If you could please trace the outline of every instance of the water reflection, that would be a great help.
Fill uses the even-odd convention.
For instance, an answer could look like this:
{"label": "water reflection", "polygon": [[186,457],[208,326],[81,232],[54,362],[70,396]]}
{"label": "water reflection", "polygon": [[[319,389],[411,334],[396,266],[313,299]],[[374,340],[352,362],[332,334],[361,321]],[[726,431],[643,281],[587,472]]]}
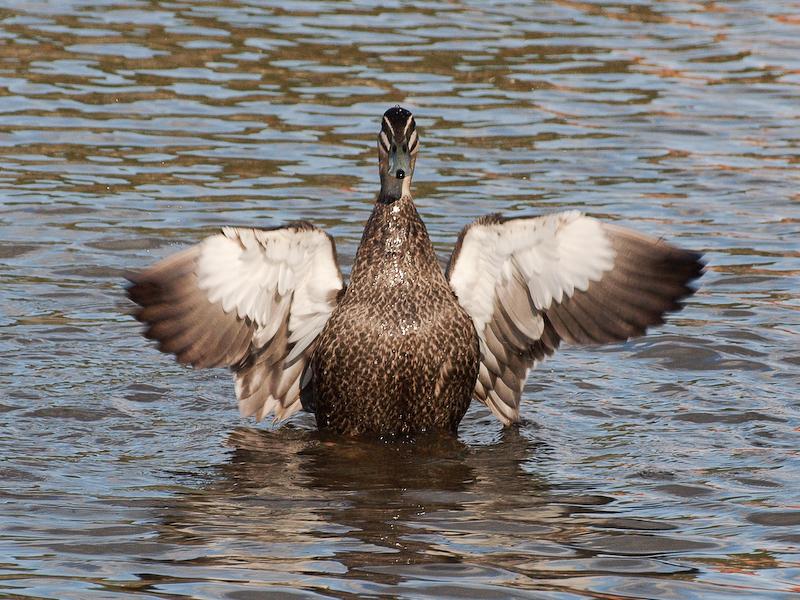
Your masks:
{"label": "water reflection", "polygon": [[496,523],[497,530],[482,542],[498,548],[505,546],[501,536],[518,534],[527,515],[517,514],[502,527],[509,510],[523,506],[528,514],[546,503],[547,485],[535,474],[521,468],[535,460],[537,446],[512,429],[496,445],[473,447],[454,439],[424,438],[402,443],[332,438],[318,432],[289,426],[275,432],[240,427],[230,435],[227,444],[233,449],[229,461],[209,472],[210,484],[180,500],[181,513],[168,515],[162,535],[171,541],[182,538],[217,546],[215,537],[201,541],[211,530],[231,540],[244,538],[269,544],[278,540],[301,539],[310,534],[324,538],[323,545],[349,568],[371,564],[405,564],[454,560],[455,553],[429,536],[446,535],[445,521],[457,530],[475,520]]}
{"label": "water reflection", "polygon": [[[452,439],[431,438],[402,443],[334,439],[309,429],[287,427],[275,432],[239,427],[226,441],[232,451],[228,461],[204,474],[209,484],[173,499],[160,521],[159,543],[212,549],[204,568],[228,566],[257,570],[262,583],[264,571],[294,574],[293,585],[310,589],[332,585],[351,592],[363,590],[357,578],[343,588],[339,577],[370,578],[369,590],[386,594],[409,593],[410,587],[422,595],[499,594],[510,583],[520,590],[560,590],[559,578],[567,574],[598,575],[680,576],[682,581],[696,569],[660,559],[675,552],[714,547],[710,544],[658,535],[673,528],[669,524],[653,520],[615,518],[612,497],[550,486],[537,471],[537,463],[548,460],[546,444],[529,440],[517,430],[506,430],[497,442],[474,447]],[[336,584],[325,580],[335,575]]]}
{"label": "water reflection", "polygon": [[[681,598],[790,597],[797,594],[800,490],[797,444],[800,328],[797,169],[800,42],[798,8],[786,2],[465,2],[397,3],[287,2],[5,1],[0,17],[0,413],[0,594],[55,598],[253,598],[264,592],[329,596]],[[448,255],[460,227],[491,210],[520,215],[574,207],[705,252],[711,268],[686,310],[645,340],[591,351],[566,349],[531,375],[522,406],[525,421],[515,439],[477,407],[462,422],[459,445],[394,448],[331,444],[297,424],[260,434],[238,419],[227,373],[185,371],[143,343],[123,301],[122,274],[193,243],[222,224],[267,226],[307,218],[334,234],[347,270],[376,190],[375,123],[385,109],[399,101],[414,109],[423,139],[415,180],[419,207],[440,255]]]}

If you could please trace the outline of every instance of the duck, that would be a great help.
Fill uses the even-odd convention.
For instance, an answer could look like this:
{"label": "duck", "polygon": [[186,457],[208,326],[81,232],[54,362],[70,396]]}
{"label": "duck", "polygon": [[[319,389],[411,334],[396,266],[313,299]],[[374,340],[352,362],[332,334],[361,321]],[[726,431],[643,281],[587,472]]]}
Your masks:
{"label": "duck", "polygon": [[300,411],[313,412],[319,430],[346,436],[412,436],[429,432],[454,435],[473,399],[484,404],[505,427],[520,423],[520,406],[528,373],[562,344],[595,345],[629,340],[664,322],[665,314],[680,310],[705,268],[701,254],[573,210],[526,216],[483,215],[460,231],[446,269],[441,267],[410,190],[421,141],[412,112],[396,105],[384,113],[377,139],[380,186],[346,283],[338,262],[334,237],[306,220],[267,228],[223,227],[220,232],[143,270],[129,273],[127,294],[135,304],[133,314],[144,326],[144,337],[157,341],[158,349],[195,368],[227,367],[232,371],[240,415],[282,422]]}

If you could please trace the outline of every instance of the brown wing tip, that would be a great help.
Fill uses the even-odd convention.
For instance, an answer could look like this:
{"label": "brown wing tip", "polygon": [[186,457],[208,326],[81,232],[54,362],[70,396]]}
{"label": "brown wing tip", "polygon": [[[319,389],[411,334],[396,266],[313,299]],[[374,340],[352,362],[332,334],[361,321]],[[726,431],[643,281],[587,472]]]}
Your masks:
{"label": "brown wing tip", "polygon": [[694,270],[692,278],[691,276],[691,281],[698,279],[706,272],[708,262],[703,253],[692,251],[688,251],[691,255],[691,259],[694,265]]}
{"label": "brown wing tip", "polygon": [[124,279],[127,283],[126,285],[126,289],[135,284],[139,282],[140,276],[140,271],[129,270],[125,270],[122,275]]}
{"label": "brown wing tip", "polygon": [[707,261],[702,253],[678,247],[664,242],[663,247],[666,251],[662,264],[670,275],[675,286],[673,293],[667,297],[669,303],[659,315],[646,324],[645,330],[665,323],[667,314],[682,311],[686,305],[686,299],[695,294],[700,287],[698,281],[706,271]]}
{"label": "brown wing tip", "polygon": [[[136,305],[130,308],[129,313],[138,321],[149,325],[153,319],[148,319],[145,315],[148,307],[158,303],[163,294],[161,287],[155,282],[142,279],[138,282],[132,283],[126,286],[126,296]],[[145,337],[149,337],[146,332]]]}
{"label": "brown wing tip", "polygon": [[130,271],[123,274],[127,283],[123,284],[126,296],[130,301],[134,303],[134,306],[128,306],[125,312],[140,322],[145,322],[142,317],[145,306],[145,298],[153,296],[153,291],[146,289],[147,283],[140,280],[140,275],[138,272]]}
{"label": "brown wing tip", "polygon": [[678,286],[683,293],[679,293],[673,298],[680,299],[695,293],[697,287],[691,285],[705,273],[707,262],[703,253],[681,247],[666,241],[662,238],[654,238],[615,225],[603,224],[606,231],[610,233],[616,250],[628,255],[635,263],[641,262],[643,266],[647,265],[648,270],[654,273],[661,273],[663,278]]}
{"label": "brown wing tip", "polygon": [[154,284],[145,280],[137,281],[128,278],[128,283],[125,287],[126,294],[129,299],[137,304],[142,305],[147,302],[147,298],[152,298],[156,290]]}
{"label": "brown wing tip", "polygon": [[[676,298],[680,299],[685,298],[695,293],[700,286],[695,283],[702,277],[706,271],[707,262],[702,253],[673,247],[681,254],[676,257],[671,257],[676,264],[681,268],[684,279],[683,293]],[[683,307],[682,303],[679,309]]]}
{"label": "brown wing tip", "polygon": [[142,335],[147,339],[155,341],[159,350],[166,353],[174,353],[173,349],[166,347],[169,340],[158,334],[155,328],[156,323],[160,320],[157,314],[153,314],[158,309],[158,305],[163,302],[164,292],[163,286],[154,279],[148,277],[147,271],[127,271],[124,276],[128,283],[125,286],[126,295],[135,305],[128,310],[130,315],[145,326]]}

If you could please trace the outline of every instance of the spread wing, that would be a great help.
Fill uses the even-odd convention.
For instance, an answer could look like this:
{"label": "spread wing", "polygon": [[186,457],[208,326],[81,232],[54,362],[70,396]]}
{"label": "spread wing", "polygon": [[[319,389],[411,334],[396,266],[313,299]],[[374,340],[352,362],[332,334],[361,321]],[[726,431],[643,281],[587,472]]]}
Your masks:
{"label": "spread wing", "polygon": [[272,411],[279,420],[288,417],[301,408],[300,395],[304,368],[314,347],[314,342],[336,305],[343,282],[332,237],[307,222],[295,222],[283,227],[267,230],[225,227],[221,232],[184,251],[167,258],[144,271],[130,275],[129,297],[140,306],[134,316],[146,325],[145,336],[158,341],[160,351],[175,354],[179,362],[197,367],[229,366],[234,373],[235,386],[241,414],[262,419]]}
{"label": "spread wing", "polygon": [[461,305],[471,316],[480,338],[481,364],[474,395],[488,406],[505,425],[518,420],[520,396],[529,370],[557,349],[561,341],[578,344],[596,344],[624,340],[644,333],[647,327],[663,323],[664,313],[681,309],[681,300],[694,292],[689,283],[703,273],[701,256],[624,228],[607,224],[573,210],[539,217],[508,219],[496,214],[481,218],[462,230],[447,271],[448,280]]}

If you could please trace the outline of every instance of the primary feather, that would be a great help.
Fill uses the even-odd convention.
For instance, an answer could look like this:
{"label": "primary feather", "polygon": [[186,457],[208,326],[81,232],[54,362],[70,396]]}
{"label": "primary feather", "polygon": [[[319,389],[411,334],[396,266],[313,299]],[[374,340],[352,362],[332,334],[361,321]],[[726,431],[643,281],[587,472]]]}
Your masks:
{"label": "primary feather", "polygon": [[624,340],[644,333],[647,327],[662,323],[664,313],[680,309],[680,300],[693,293],[690,282],[701,275],[703,266],[699,255],[620,227],[603,223],[576,211],[533,217],[507,219],[498,214],[484,217],[467,226],[462,232],[448,269],[448,279],[461,304],[471,317],[480,338],[481,362],[475,394],[505,425],[518,420],[520,395],[529,371],[537,362],[554,353],[562,341],[578,344],[596,344]]}
{"label": "primary feather", "polygon": [[158,341],[160,350],[175,354],[180,362],[197,367],[227,366],[233,370],[240,411],[244,416],[255,415],[260,420],[272,412],[279,421],[300,409],[301,376],[313,348],[313,343],[336,305],[336,299],[343,286],[332,238],[304,221],[269,230],[227,227],[195,246],[130,277],[129,296],[142,307],[134,315],[147,325],[145,336]]}
{"label": "primary feather", "polygon": [[561,342],[595,344],[628,339],[663,321],[666,312],[678,310],[703,268],[700,255],[573,211],[510,219],[495,214],[480,218],[462,231],[445,275],[440,268],[430,238],[411,197],[410,186],[421,141],[412,113],[397,106],[385,112],[377,142],[381,187],[353,263],[349,285],[344,286],[332,238],[306,221],[270,229],[226,228],[198,244],[130,277],[129,295],[139,306],[135,316],[146,325],[145,334],[183,363],[197,367],[228,366],[233,372],[241,415],[285,419],[302,407],[315,413],[318,427],[348,434],[406,435],[428,430],[455,432],[473,396],[486,404],[505,425],[519,420],[521,393],[530,369],[557,350]]}

